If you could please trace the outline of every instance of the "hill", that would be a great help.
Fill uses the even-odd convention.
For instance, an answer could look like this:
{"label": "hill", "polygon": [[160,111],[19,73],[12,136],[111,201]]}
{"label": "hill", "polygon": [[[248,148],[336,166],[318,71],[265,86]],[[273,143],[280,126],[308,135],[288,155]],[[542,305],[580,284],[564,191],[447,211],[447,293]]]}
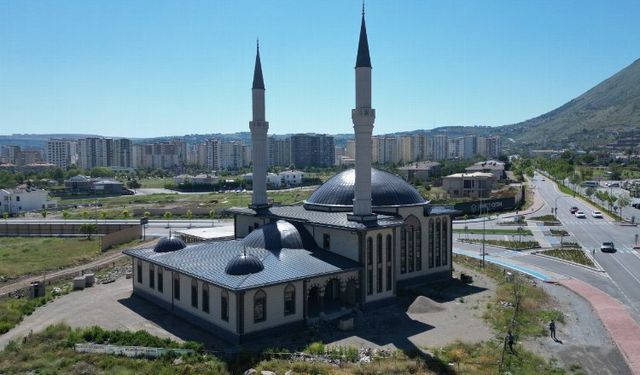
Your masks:
{"label": "hill", "polygon": [[581,95],[558,108],[535,118],[516,124],[504,126],[496,129],[502,135],[513,139],[524,146],[535,147],[561,147],[573,142],[584,147],[603,145],[625,137],[635,131],[640,129],[640,58],[628,66]]}

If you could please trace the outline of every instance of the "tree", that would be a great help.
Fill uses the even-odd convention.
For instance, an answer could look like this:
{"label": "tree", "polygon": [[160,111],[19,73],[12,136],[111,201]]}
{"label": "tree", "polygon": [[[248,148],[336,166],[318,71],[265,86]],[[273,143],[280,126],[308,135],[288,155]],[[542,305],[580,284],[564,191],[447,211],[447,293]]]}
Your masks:
{"label": "tree", "polygon": [[46,209],[43,209],[41,212],[42,217],[45,219],[46,219],[48,213]]}
{"label": "tree", "polygon": [[2,217],[3,215],[3,219],[7,220],[9,217],[9,213],[7,212],[3,212]]}
{"label": "tree", "polygon": [[149,218],[151,215],[152,214],[148,211],[145,211],[143,214],[143,215],[145,218]]}
{"label": "tree", "polygon": [[105,167],[95,167],[90,170],[90,176],[93,177],[113,177],[114,173],[112,169]]}
{"label": "tree", "polygon": [[101,219],[106,220],[107,214],[105,211],[101,211],[100,214]]}
{"label": "tree", "polygon": [[88,219],[89,215],[90,214],[86,211],[83,211],[81,214],[82,218],[84,219]]}
{"label": "tree", "polygon": [[126,209],[125,208],[122,212],[122,215],[125,219],[129,217],[129,211]]}
{"label": "tree", "polygon": [[214,226],[215,210],[214,211],[213,209],[209,211],[209,216],[212,221],[212,226]]}
{"label": "tree", "polygon": [[627,206],[631,203],[631,199],[625,195],[619,195],[617,201],[621,213],[623,207]]}
{"label": "tree", "polygon": [[93,223],[84,223],[79,227],[80,232],[87,235],[87,239],[91,240],[91,235],[97,232],[97,225]]}
{"label": "tree", "polygon": [[138,189],[142,186],[141,185],[138,181],[134,179],[134,180],[129,181],[127,182],[127,186],[131,189]]}
{"label": "tree", "polygon": [[63,210],[62,213],[63,219],[66,219],[64,220],[68,219],[70,214],[69,213],[67,210]]}
{"label": "tree", "polygon": [[172,218],[173,214],[169,211],[166,211],[163,216],[166,220],[167,218],[167,224],[166,228],[169,228],[170,226],[170,222],[168,221]]}

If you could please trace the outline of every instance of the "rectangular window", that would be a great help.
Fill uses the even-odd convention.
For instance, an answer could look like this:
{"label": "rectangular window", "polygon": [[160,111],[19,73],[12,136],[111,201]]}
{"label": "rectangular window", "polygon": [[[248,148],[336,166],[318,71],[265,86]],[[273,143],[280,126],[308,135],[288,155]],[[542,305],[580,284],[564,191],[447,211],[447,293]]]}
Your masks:
{"label": "rectangular window", "polygon": [[367,238],[367,265],[372,265],[373,259],[373,239],[371,238]]}
{"label": "rectangular window", "polygon": [[328,250],[330,250],[330,235],[328,234],[323,234],[323,249]]}
{"label": "rectangular window", "polygon": [[197,282],[196,280],[192,280],[191,291],[191,303],[192,307],[197,308],[198,306],[198,287]]}
{"label": "rectangular window", "polygon": [[202,293],[202,308],[203,312],[208,313],[209,313],[209,291],[208,286],[207,284],[203,284]]}
{"label": "rectangular window", "polygon": [[373,270],[371,269],[369,269],[367,273],[367,294],[370,295],[373,293]]}
{"label": "rectangular window", "polygon": [[266,321],[266,297],[258,297],[254,299],[254,321],[255,323],[262,322]]}
{"label": "rectangular window", "polygon": [[174,299],[179,300],[180,300],[180,278],[179,274],[175,274],[173,282],[173,284],[174,292],[173,290],[174,295]]}
{"label": "rectangular window", "polygon": [[221,310],[221,318],[224,322],[229,320],[228,305],[228,295],[226,291],[222,291],[220,304]]}
{"label": "rectangular window", "polygon": [[162,293],[163,291],[163,276],[162,267],[158,267],[157,278],[158,291]]}
{"label": "rectangular window", "polygon": [[149,267],[149,286],[151,289],[155,289],[155,276],[154,267],[155,266],[151,265]]}
{"label": "rectangular window", "polygon": [[137,265],[137,282],[139,283],[143,283],[142,266],[141,262],[138,262]]}

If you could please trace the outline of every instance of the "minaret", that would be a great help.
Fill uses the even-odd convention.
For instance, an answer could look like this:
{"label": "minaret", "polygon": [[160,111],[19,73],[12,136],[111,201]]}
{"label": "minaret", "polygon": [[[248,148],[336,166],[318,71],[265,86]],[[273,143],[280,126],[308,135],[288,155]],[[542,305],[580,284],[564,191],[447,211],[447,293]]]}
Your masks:
{"label": "minaret", "polygon": [[250,123],[250,127],[252,143],[253,174],[252,179],[253,190],[251,208],[256,209],[261,209],[269,207],[267,200],[266,186],[267,164],[268,155],[267,152],[267,141],[268,123],[265,119],[265,90],[259,52],[259,44],[257,44],[257,51],[254,72],[252,92],[253,119]]}
{"label": "minaret", "polygon": [[371,177],[372,155],[372,132],[375,119],[375,112],[371,104],[371,66],[365,21],[363,4],[361,28],[355,69],[356,105],[352,112],[352,119],[355,135],[355,195],[353,205],[353,214],[348,216],[350,221],[376,221],[376,215],[372,213]]}

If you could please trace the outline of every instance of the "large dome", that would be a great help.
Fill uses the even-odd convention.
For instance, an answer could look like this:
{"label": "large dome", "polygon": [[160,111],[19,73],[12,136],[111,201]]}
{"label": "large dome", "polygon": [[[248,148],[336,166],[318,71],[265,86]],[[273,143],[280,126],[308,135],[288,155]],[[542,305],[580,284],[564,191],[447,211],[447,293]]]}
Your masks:
{"label": "large dome", "polygon": [[154,252],[170,252],[180,250],[185,248],[186,244],[181,239],[173,237],[162,237],[159,241],[154,247]]}
{"label": "large dome", "polygon": [[[371,178],[372,184],[372,207],[379,207],[423,205],[428,203],[415,188],[406,182],[401,178],[390,173],[382,171],[372,168],[372,174]],[[355,177],[355,169],[349,169],[338,174],[329,179],[314,192],[305,203],[305,207],[312,209],[341,209],[339,208],[349,209],[353,206]]]}
{"label": "large dome", "polygon": [[277,222],[266,224],[250,233],[244,238],[242,240],[243,245],[247,247],[260,248],[271,250],[279,250],[283,248],[296,249],[303,249],[303,244],[301,236],[297,229],[290,223],[279,219]]}
{"label": "large dome", "polygon": [[236,256],[231,259],[226,266],[225,271],[227,274],[236,276],[241,275],[247,275],[260,272],[265,268],[261,260],[257,257],[255,255],[243,253]]}

